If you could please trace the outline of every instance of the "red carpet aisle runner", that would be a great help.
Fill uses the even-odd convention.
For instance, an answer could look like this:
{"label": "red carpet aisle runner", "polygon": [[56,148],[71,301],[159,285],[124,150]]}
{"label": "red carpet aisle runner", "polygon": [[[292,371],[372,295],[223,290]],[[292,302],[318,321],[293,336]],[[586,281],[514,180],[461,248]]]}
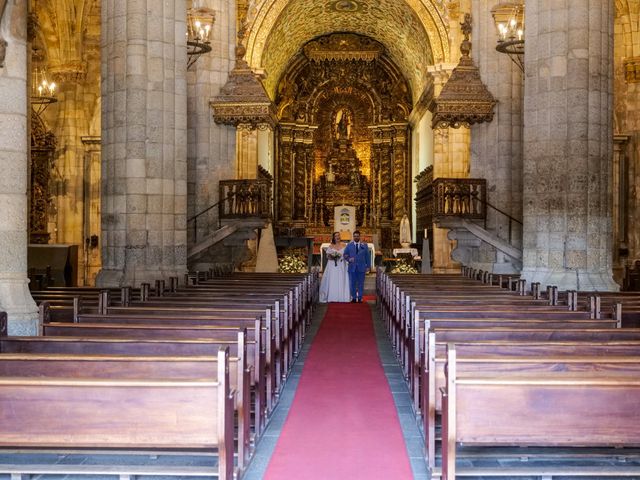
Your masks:
{"label": "red carpet aisle runner", "polygon": [[331,303],[305,363],[294,401],[267,470],[266,478],[271,480],[290,479],[326,480],[353,479],[412,479],[412,473],[393,398],[381,365],[377,350],[370,310],[366,304],[341,304]]}

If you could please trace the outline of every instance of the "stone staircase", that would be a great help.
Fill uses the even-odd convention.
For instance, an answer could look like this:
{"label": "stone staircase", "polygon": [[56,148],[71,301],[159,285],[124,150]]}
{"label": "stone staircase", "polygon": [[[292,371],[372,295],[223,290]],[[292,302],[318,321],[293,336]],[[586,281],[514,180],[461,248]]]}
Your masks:
{"label": "stone staircase", "polygon": [[256,230],[265,228],[269,219],[250,217],[225,221],[223,225],[218,229],[201,239],[189,248],[187,255],[189,267],[194,270],[206,270],[215,263],[240,263],[246,260],[249,253],[246,241],[256,239]]}
{"label": "stone staircase", "polygon": [[[472,220],[458,217],[445,217],[436,222],[438,227],[449,229],[447,236],[450,240],[457,240],[457,246],[452,252],[452,259],[464,265],[501,274],[519,273],[522,268],[523,254],[522,249],[511,244]],[[481,255],[481,249],[484,242],[496,250],[496,262],[487,262]]]}
{"label": "stone staircase", "polygon": [[[523,253],[521,248],[513,244],[512,239],[516,230],[515,224],[522,225],[522,222],[487,201],[487,184],[485,179],[463,178],[433,178],[433,168],[429,167],[416,177],[418,188],[416,199],[418,228],[421,230],[434,224],[438,227],[449,230],[447,236],[449,240],[455,240],[458,244],[451,254],[453,260],[466,266],[495,273],[518,273],[522,270]],[[508,224],[508,241],[494,231],[486,228],[489,209],[504,224]]]}

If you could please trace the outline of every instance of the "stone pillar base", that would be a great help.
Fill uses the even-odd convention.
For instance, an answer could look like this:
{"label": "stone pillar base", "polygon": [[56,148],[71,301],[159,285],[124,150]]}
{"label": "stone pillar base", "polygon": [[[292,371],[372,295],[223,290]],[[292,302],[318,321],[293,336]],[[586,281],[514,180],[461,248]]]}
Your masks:
{"label": "stone pillar base", "polygon": [[0,275],[0,309],[7,312],[8,316],[8,334],[14,336],[34,336],[38,334],[38,309],[29,291],[28,286],[29,281],[24,274],[16,274],[6,273]]}
{"label": "stone pillar base", "polygon": [[184,274],[188,272],[182,269],[170,270],[148,270],[138,269],[131,271],[124,272],[120,270],[101,269],[96,278],[96,286],[106,288],[116,288],[126,286],[139,287],[141,283],[147,283],[154,285],[156,280],[164,280],[168,282],[170,277],[175,276],[179,277],[179,282],[183,282]]}
{"label": "stone pillar base", "polygon": [[540,282],[542,291],[548,286],[554,285],[558,287],[559,291],[573,290],[584,291],[619,291],[619,285],[615,283],[611,272],[591,272],[579,270],[549,269],[540,268],[538,269],[523,269],[520,276],[526,280],[528,290],[532,282]]}

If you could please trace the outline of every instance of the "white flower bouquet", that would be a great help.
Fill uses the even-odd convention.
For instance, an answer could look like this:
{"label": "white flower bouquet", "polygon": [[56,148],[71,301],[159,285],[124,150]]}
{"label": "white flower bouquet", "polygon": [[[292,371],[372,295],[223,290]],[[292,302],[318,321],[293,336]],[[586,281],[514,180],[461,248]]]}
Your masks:
{"label": "white flower bouquet", "polygon": [[398,261],[391,271],[391,273],[396,274],[417,274],[418,272],[416,268],[410,263],[406,259],[402,259]]}
{"label": "white flower bouquet", "polygon": [[339,265],[338,264],[338,259],[339,261],[342,257],[342,254],[339,252],[331,252],[327,253],[327,258],[334,261],[335,266]]}
{"label": "white flower bouquet", "polygon": [[298,252],[293,251],[291,252],[287,252],[279,261],[279,273],[306,273],[307,269],[307,264],[302,254]]}

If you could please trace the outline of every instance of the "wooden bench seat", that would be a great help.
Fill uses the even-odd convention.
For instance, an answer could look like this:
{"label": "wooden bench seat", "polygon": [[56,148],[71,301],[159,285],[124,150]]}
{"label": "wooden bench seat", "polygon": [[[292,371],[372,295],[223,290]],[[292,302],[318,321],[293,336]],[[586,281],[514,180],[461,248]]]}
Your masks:
{"label": "wooden bench seat", "polygon": [[[218,356],[183,356],[177,357],[103,354],[99,355],[75,354],[50,354],[0,353],[0,379],[6,377],[37,377],[75,379],[84,379],[179,380],[217,380],[218,366]],[[244,342],[244,332],[238,332],[238,349],[240,356],[229,356],[230,388],[236,391],[235,399],[236,403],[238,440],[238,465],[242,469],[249,459],[251,444],[251,405],[250,384],[251,370],[247,365],[247,354]]]}
{"label": "wooden bench seat", "polygon": [[[483,446],[524,446],[619,447],[640,445],[640,418],[637,414],[637,406],[640,402],[640,379],[632,375],[624,376],[619,373],[614,376],[604,374],[596,369],[548,374],[522,372],[518,375],[505,375],[497,365],[488,364],[480,377],[477,370],[468,375],[457,358],[456,351],[453,347],[448,350],[446,387],[443,393],[443,415],[442,479],[452,480],[456,479],[456,443]],[[593,362],[602,365],[607,362],[601,358]]]}
{"label": "wooden bench seat", "polygon": [[[219,351],[217,380],[161,380],[95,379],[0,377],[0,446],[13,448],[28,447],[76,448],[177,449],[200,449],[217,452],[219,457],[217,475],[220,480],[231,480],[234,474],[234,411],[235,393],[230,389],[228,351]],[[69,399],[73,399],[73,408],[69,408]]]}
{"label": "wooden bench seat", "polygon": [[[66,323],[52,322],[43,325],[43,336],[48,337],[59,337],[132,339],[147,340],[198,340],[233,341],[237,339],[238,326],[192,325],[174,325],[148,324]],[[267,328],[245,327],[248,341],[264,347],[264,355],[260,354],[258,348],[250,357],[249,363],[257,374],[263,373],[264,378],[255,379],[254,383],[264,385],[266,400],[266,406],[268,414],[273,408],[275,399],[282,387],[282,366],[273,336]]]}
{"label": "wooden bench seat", "polygon": [[[439,342],[435,333],[429,333],[428,350],[425,357],[425,363],[421,366],[420,401],[422,412],[428,465],[432,468],[435,464],[435,442],[436,414],[441,411],[442,399],[440,392],[446,386],[445,371],[447,345],[455,345],[458,352],[458,361],[474,376],[481,377],[487,365],[493,365],[506,375],[513,374],[517,375],[523,372],[535,375],[536,373],[565,375],[567,372],[598,371],[625,376],[640,377],[640,372],[637,367],[640,359],[640,336],[636,341],[624,342],[609,345],[599,342],[549,342],[541,343],[505,341],[460,343]],[[602,363],[596,364],[599,359]]]}

